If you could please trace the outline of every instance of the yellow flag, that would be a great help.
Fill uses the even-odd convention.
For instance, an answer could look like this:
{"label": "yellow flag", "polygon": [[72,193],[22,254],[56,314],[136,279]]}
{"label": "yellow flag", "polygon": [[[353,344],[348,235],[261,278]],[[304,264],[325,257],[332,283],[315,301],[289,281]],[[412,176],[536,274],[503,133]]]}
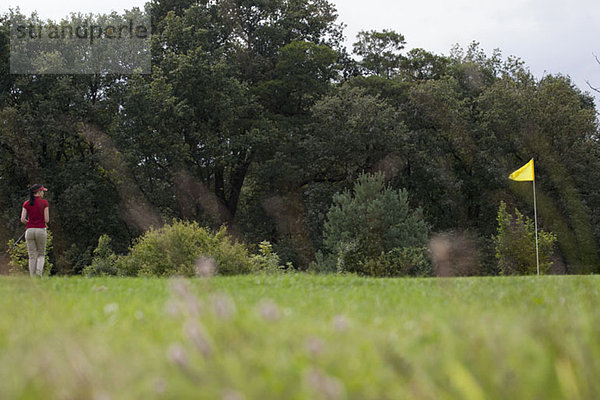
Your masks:
{"label": "yellow flag", "polygon": [[517,170],[510,174],[509,179],[517,181],[535,181],[534,168],[534,162],[533,157],[529,162]]}

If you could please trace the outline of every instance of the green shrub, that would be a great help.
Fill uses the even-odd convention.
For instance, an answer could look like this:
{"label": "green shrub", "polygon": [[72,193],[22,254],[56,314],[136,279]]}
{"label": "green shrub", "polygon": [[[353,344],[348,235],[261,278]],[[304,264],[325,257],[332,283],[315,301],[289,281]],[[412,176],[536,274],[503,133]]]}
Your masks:
{"label": "green shrub", "polygon": [[336,262],[337,258],[334,254],[328,253],[325,254],[319,250],[315,252],[315,258],[309,265],[307,271],[311,273],[328,274],[337,273]]}
{"label": "green shrub", "polygon": [[243,244],[233,242],[227,234],[225,227],[214,233],[208,229],[200,227],[196,222],[176,221],[159,229],[151,229],[143,235],[131,249],[129,254],[118,259],[117,266],[121,275],[162,276],[183,275],[189,277],[204,273],[198,270],[198,263],[202,260],[215,264],[216,273],[224,275],[242,274],[251,272],[257,269]]}
{"label": "green shrub", "polygon": [[[333,204],[328,213],[324,228],[324,243],[327,250],[336,257],[336,268],[338,272],[353,272],[368,275],[389,267],[376,266],[381,255],[397,249],[426,247],[428,231],[420,209],[410,209],[408,202],[408,193],[404,190],[395,190],[386,186],[383,173],[376,174],[362,174],[355,183],[352,194],[348,191],[334,195]],[[390,260],[381,260],[385,264]],[[393,270],[397,267],[388,266]]]}
{"label": "green shrub", "polygon": [[[10,259],[9,265],[11,274],[29,274],[28,253],[25,237],[15,246],[15,240],[13,239],[9,240],[7,244],[9,249],[8,251]],[[53,236],[50,230],[47,230],[46,256],[44,266],[44,270],[43,275],[46,276],[50,275],[54,265],[51,261],[50,256],[53,249]]]}
{"label": "green shrub", "polygon": [[258,271],[270,273],[282,272],[286,269],[291,269],[291,265],[284,266],[280,265],[280,258],[278,254],[273,251],[272,244],[268,241],[262,241],[259,245],[259,254],[252,256],[251,260],[254,266]]}
{"label": "green shrub", "polygon": [[432,267],[429,259],[427,247],[406,247],[404,248],[395,248],[388,252],[381,254],[380,257],[373,259],[367,259],[362,266],[362,272],[370,276],[383,277],[418,276],[432,276]]}
{"label": "green shrub", "polygon": [[[537,273],[535,231],[534,221],[523,215],[515,207],[515,217],[506,211],[506,203],[500,202],[497,219],[498,223],[497,235],[493,237],[499,268],[503,275],[524,275]],[[540,273],[546,273],[550,268],[552,264],[551,258],[557,238],[553,233],[538,230],[539,256]]]}
{"label": "green shrub", "polygon": [[88,277],[95,276],[105,276],[116,275],[120,272],[117,266],[118,256],[113,251],[111,247],[111,237],[105,234],[98,239],[98,245],[93,252],[93,258],[91,264],[83,269],[83,275]]}

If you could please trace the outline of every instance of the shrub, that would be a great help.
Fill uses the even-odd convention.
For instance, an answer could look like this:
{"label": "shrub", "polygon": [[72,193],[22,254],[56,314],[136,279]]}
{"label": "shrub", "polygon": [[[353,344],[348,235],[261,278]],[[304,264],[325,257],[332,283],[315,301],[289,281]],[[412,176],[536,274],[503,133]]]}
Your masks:
{"label": "shrub", "polygon": [[[9,249],[8,252],[10,259],[9,265],[11,274],[29,274],[28,253],[25,237],[15,246],[15,240],[13,239],[9,240],[7,244]],[[53,236],[50,230],[47,230],[46,256],[44,266],[44,270],[43,275],[46,276],[50,275],[54,266],[50,258],[53,248]]]}
{"label": "shrub", "polygon": [[367,259],[362,266],[362,271],[366,274],[371,276],[384,277],[414,276],[432,276],[432,268],[428,254],[428,250],[424,247],[406,247],[404,248],[395,248],[388,252],[384,253],[375,259]]}
{"label": "shrub", "polygon": [[307,271],[312,273],[327,274],[335,273],[340,272],[337,270],[336,263],[337,259],[335,255],[330,253],[324,254],[322,251],[318,250],[315,253],[315,258],[309,265]]}
{"label": "shrub", "polygon": [[[499,207],[497,219],[498,225],[497,235],[493,237],[499,268],[502,274],[507,275],[518,275],[533,274],[537,273],[536,254],[535,231],[534,223],[530,218],[523,216],[515,207],[515,217],[507,212],[505,203],[501,202]],[[551,258],[557,238],[553,233],[538,230],[539,254],[540,273],[544,273],[548,271],[552,264]]]}
{"label": "shrub", "polygon": [[286,268],[290,268],[290,265],[286,266],[280,265],[280,258],[278,254],[273,251],[272,244],[268,241],[262,241],[259,245],[259,254],[252,256],[251,260],[254,266],[258,271],[271,273],[278,272],[283,272]]}
{"label": "shrub", "polygon": [[362,174],[355,183],[352,194],[348,191],[334,195],[333,204],[328,213],[324,228],[324,244],[328,251],[337,257],[336,265],[338,272],[353,272],[370,275],[381,267],[375,267],[381,255],[397,249],[426,247],[428,231],[420,209],[410,209],[408,202],[408,193],[404,190],[394,190],[386,186],[383,174],[376,174]]}
{"label": "shrub", "polygon": [[128,255],[119,259],[117,263],[117,267],[122,275],[133,275],[170,276],[174,275],[191,276],[197,275],[196,266],[200,259],[214,261],[217,274],[228,275],[248,273],[257,270],[250,257],[246,248],[243,244],[233,242],[226,233],[225,226],[215,233],[206,228],[202,228],[195,222],[174,221],[174,222],[159,229],[151,229],[143,235],[131,249]]}
{"label": "shrub", "polygon": [[111,247],[111,237],[105,234],[98,239],[98,245],[93,252],[93,258],[91,264],[83,269],[83,275],[90,277],[93,276],[103,276],[116,275],[120,272],[117,266],[118,256],[113,251]]}

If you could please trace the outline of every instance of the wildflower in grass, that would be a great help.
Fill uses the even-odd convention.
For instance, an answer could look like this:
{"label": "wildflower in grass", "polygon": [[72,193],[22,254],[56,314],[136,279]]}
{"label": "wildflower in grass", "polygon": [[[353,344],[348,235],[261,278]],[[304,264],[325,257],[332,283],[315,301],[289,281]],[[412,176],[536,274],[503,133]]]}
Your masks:
{"label": "wildflower in grass", "polygon": [[245,396],[239,392],[238,392],[234,390],[228,390],[224,393],[223,398],[223,400],[245,400]]}
{"label": "wildflower in grass", "polygon": [[260,314],[265,320],[270,321],[278,321],[281,317],[281,312],[278,306],[272,300],[264,299],[259,303],[258,310]]}
{"label": "wildflower in grass", "polygon": [[173,317],[174,317],[180,314],[181,309],[180,308],[180,303],[174,300],[170,300],[165,303],[165,312],[169,315]]}
{"label": "wildflower in grass", "polygon": [[184,368],[188,368],[188,359],[186,351],[184,347],[180,344],[176,343],[171,345],[168,349],[167,355],[169,360],[180,367]]}
{"label": "wildflower in grass", "polygon": [[189,284],[183,279],[179,278],[177,279],[173,279],[170,286],[171,290],[177,297],[184,298],[188,297],[190,295],[189,290]]}
{"label": "wildflower in grass", "polygon": [[171,285],[171,289],[175,296],[182,300],[185,304],[190,315],[195,316],[199,316],[201,313],[201,307],[196,296],[190,291],[189,287],[189,283],[183,279],[175,279]]}
{"label": "wildflower in grass", "polygon": [[231,298],[223,294],[216,294],[211,297],[212,303],[212,307],[213,313],[217,316],[222,319],[228,319],[232,317],[235,313],[236,309],[235,304]]}
{"label": "wildflower in grass", "polygon": [[348,330],[350,324],[347,318],[343,315],[336,315],[333,319],[332,323],[334,330],[340,333]]}
{"label": "wildflower in grass", "polygon": [[117,312],[119,308],[119,305],[116,303],[110,303],[104,306],[104,313],[107,315],[113,314]]}
{"label": "wildflower in grass", "polygon": [[318,356],[324,353],[325,344],[324,341],[320,338],[316,337],[311,337],[306,340],[305,345],[306,350],[309,355],[314,356]]}
{"label": "wildflower in grass", "polygon": [[186,303],[187,309],[190,315],[195,316],[200,316],[202,308],[200,303],[199,303],[198,299],[193,296],[190,296],[190,297],[186,299]]}
{"label": "wildflower in grass", "polygon": [[321,371],[313,367],[306,375],[305,380],[309,387],[311,387],[315,392],[319,394],[319,397],[330,400],[335,400],[345,398],[345,388],[342,382],[338,379],[327,375]]}
{"label": "wildflower in grass", "polygon": [[210,339],[208,334],[202,325],[198,322],[189,320],[184,325],[184,333],[193,344],[203,357],[210,357],[213,353],[213,347]]}

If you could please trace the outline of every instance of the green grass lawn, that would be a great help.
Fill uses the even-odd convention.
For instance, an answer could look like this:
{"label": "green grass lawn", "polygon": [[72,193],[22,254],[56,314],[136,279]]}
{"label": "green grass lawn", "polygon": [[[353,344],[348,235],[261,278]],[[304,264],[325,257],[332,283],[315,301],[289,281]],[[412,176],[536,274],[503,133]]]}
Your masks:
{"label": "green grass lawn", "polygon": [[368,279],[351,276],[318,276],[292,274],[185,280],[52,278],[39,280],[17,277],[0,277],[0,399],[413,399],[593,399],[600,393],[600,276],[436,279]]}

